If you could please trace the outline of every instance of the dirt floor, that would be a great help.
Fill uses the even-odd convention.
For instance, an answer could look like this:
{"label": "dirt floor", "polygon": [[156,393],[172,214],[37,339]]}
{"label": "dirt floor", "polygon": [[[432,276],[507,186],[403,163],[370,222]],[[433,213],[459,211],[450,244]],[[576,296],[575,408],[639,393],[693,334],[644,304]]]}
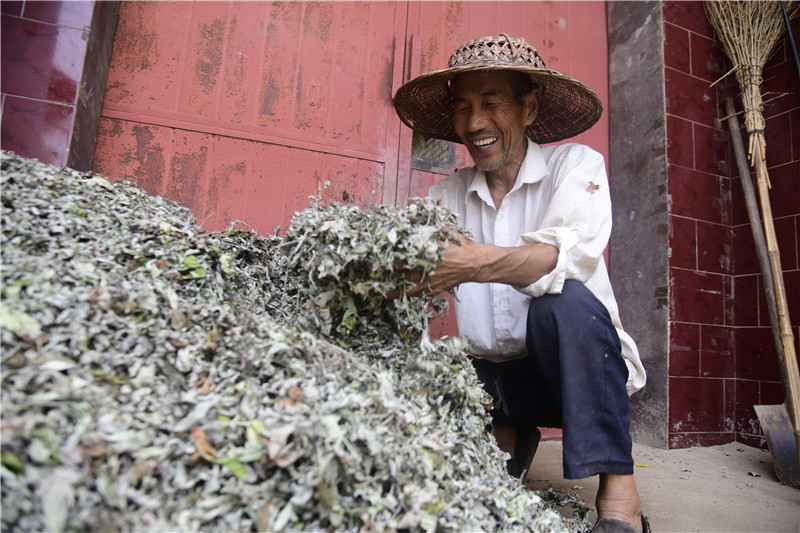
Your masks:
{"label": "dirt floor", "polygon": [[[637,486],[654,533],[683,532],[800,532],[800,489],[780,483],[777,479],[769,452],[736,443],[713,447],[664,450],[636,444],[633,448]],[[575,493],[593,508],[597,484],[597,477],[578,480],[563,480],[561,461],[561,441],[555,440],[541,442],[526,480],[527,485],[537,489],[546,489],[550,486],[559,493]],[[590,518],[593,523],[596,517],[593,511]]]}

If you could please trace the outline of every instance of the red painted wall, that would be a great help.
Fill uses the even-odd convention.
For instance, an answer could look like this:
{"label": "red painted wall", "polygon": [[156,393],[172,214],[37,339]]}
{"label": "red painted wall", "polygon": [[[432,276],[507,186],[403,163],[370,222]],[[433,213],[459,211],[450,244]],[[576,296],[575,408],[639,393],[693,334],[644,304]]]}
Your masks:
{"label": "red painted wall", "polygon": [[[714,122],[725,114],[724,97],[736,95],[737,109],[742,107],[733,75],[714,87],[709,87],[732,67],[719,47],[701,2],[663,2],[667,126],[668,188],[670,199],[670,252],[669,441],[673,448],[738,441],[757,446],[765,446],[753,405],[782,403],[783,393],[756,255],[727,125]],[[800,270],[798,259],[800,236],[800,106],[797,83],[798,75],[791,57],[788,41],[784,38],[765,68],[762,90],[792,93],[766,106],[767,160],[772,185],[771,200],[795,339],[800,337]],[[795,39],[800,40],[797,23],[793,24]]]}

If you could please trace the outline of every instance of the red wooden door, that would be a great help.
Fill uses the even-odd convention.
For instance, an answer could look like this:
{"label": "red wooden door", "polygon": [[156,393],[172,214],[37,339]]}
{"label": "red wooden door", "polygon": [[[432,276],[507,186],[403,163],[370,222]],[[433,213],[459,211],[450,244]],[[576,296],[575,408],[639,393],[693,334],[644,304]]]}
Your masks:
{"label": "red wooden door", "polygon": [[[220,230],[239,219],[264,234],[288,223],[293,213],[307,206],[310,194],[370,206],[380,202],[403,205],[410,195],[420,196],[449,169],[470,164],[464,150],[458,145],[436,171],[414,163],[411,131],[400,124],[390,99],[402,82],[422,72],[444,67],[452,51],[465,40],[502,32],[524,38],[539,50],[548,66],[583,80],[607,102],[607,68],[605,2],[586,2],[246,2],[124,2],[121,6],[93,169],[114,178],[133,181],[152,194],[160,194],[186,205],[207,230]],[[608,122],[605,116],[590,131],[577,138],[608,155]]]}

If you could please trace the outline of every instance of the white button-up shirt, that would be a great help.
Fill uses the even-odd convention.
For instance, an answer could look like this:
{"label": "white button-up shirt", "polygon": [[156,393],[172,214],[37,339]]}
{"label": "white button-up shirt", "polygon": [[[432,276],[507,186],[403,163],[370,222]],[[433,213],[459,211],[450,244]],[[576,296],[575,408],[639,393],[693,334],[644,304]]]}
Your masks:
{"label": "white button-up shirt", "polygon": [[461,223],[470,231],[476,241],[506,247],[546,242],[559,250],[557,265],[552,271],[529,286],[520,288],[494,283],[463,283],[456,290],[455,307],[459,334],[469,341],[471,354],[495,361],[502,361],[522,357],[525,353],[527,311],[530,298],[549,293],[559,294],[566,279],[575,279],[584,283],[607,308],[619,336],[629,373],[627,388],[630,394],[644,386],[646,377],[635,342],[622,328],[617,305],[608,275],[603,255],[609,239],[612,225],[610,195],[603,156],[589,148],[578,144],[553,145],[544,147],[529,141],[527,151],[514,185],[496,210],[487,184],[485,173],[475,167],[462,169],[432,186],[429,195],[460,216]]}

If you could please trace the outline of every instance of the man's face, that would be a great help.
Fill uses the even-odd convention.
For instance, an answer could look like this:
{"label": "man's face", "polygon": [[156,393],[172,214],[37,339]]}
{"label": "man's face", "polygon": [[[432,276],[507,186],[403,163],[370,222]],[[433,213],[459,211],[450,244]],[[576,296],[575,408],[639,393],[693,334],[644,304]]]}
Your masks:
{"label": "man's face", "polygon": [[535,119],[538,108],[538,90],[532,91],[520,99],[516,98],[507,73],[495,71],[462,74],[453,81],[454,103],[454,120],[455,130],[469,151],[476,165],[487,173],[501,170],[512,162],[520,165],[526,151],[525,129]]}

